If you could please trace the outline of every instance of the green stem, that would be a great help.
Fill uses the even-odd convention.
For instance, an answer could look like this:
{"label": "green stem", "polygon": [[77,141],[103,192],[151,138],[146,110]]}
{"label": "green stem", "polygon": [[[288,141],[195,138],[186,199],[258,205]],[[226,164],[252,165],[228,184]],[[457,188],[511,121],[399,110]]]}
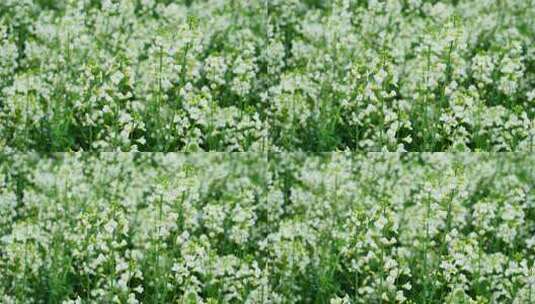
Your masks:
{"label": "green stem", "polygon": [[425,124],[423,131],[427,133],[424,136],[424,145],[426,152],[429,147],[428,144],[432,144],[432,138],[430,139],[428,138],[433,136],[432,135],[433,130],[429,127],[429,121],[428,112],[429,112],[427,108],[429,99],[429,83],[431,64],[431,47],[432,46],[428,45],[427,56],[426,54],[427,66],[425,79],[425,83],[424,108],[424,126]]}
{"label": "green stem", "polygon": [[155,114],[157,118],[157,127],[156,129],[158,141],[157,139],[157,145],[158,147],[162,147],[160,141],[162,140],[160,136],[161,129],[162,127],[160,114],[162,89],[162,81],[163,59],[163,47],[164,46],[160,45],[159,58],[159,69],[158,86],[157,103],[154,115]]}
{"label": "green stem", "polygon": [[425,237],[423,255],[423,262],[424,278],[424,282],[423,286],[424,290],[424,303],[428,303],[429,293],[429,275],[427,255],[428,255],[429,239],[430,235],[429,228],[429,224],[431,208],[431,203],[430,196],[428,196],[426,202],[426,216],[425,233]]}

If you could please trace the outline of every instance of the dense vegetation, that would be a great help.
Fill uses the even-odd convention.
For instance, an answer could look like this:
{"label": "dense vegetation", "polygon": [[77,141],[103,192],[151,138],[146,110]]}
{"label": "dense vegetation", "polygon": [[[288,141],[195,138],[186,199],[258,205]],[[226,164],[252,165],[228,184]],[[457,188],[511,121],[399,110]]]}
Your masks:
{"label": "dense vegetation", "polygon": [[334,151],[338,150],[391,151],[532,151],[535,134],[535,7],[533,0],[470,0],[466,1],[394,0],[246,0],[104,0],[100,1],[4,0],[0,5],[0,146],[20,150],[59,151],[84,150],[111,151]]}
{"label": "dense vegetation", "polygon": [[170,303],[177,304],[274,304],[443,303],[454,304],[535,303],[535,19],[535,0],[0,0],[0,304]]}
{"label": "dense vegetation", "polygon": [[165,1],[105,0],[59,1],[5,0],[0,3],[0,41],[2,58],[0,68],[0,145],[22,150],[57,151],[86,150],[110,151],[115,150],[169,151],[220,150],[263,150],[267,140],[266,107],[260,96],[267,88],[265,52],[266,38],[265,5],[260,1]]}
{"label": "dense vegetation", "polygon": [[5,303],[405,303],[533,303],[535,299],[535,160],[534,155],[512,154],[278,154],[132,154],[128,153],[74,154],[3,155],[0,166],[0,302]]}
{"label": "dense vegetation", "polygon": [[270,136],[273,146],[282,150],[331,151],[335,150],[394,151],[461,151],[478,150],[489,151],[532,150],[535,131],[535,2],[520,0],[507,1],[497,0],[478,1],[376,0],[363,1],[349,0],[273,0],[269,2],[269,15],[270,75],[278,81],[268,91],[272,115]]}

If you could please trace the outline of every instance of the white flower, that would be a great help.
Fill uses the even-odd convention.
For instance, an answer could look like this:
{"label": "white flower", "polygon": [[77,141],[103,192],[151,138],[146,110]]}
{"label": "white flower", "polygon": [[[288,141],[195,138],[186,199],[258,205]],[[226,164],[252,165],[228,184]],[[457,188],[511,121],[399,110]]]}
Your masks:
{"label": "white flower", "polygon": [[136,304],[140,303],[136,298],[135,294],[133,293],[131,293],[128,295],[127,304]]}
{"label": "white flower", "polygon": [[111,76],[111,80],[114,85],[118,85],[124,77],[124,75],[121,71],[117,71]]}
{"label": "white flower", "polygon": [[531,101],[535,100],[535,89],[530,91],[526,94],[526,96],[528,100],[528,101],[532,102]]}

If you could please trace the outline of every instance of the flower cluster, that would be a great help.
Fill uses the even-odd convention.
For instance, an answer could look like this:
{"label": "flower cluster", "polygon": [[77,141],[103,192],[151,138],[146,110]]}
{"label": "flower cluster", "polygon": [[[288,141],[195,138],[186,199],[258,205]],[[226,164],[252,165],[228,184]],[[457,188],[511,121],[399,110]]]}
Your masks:
{"label": "flower cluster", "polygon": [[214,150],[225,151],[262,150],[267,141],[266,106],[258,100],[266,86],[261,74],[265,67],[265,6],[263,1],[239,1],[89,0],[75,1],[7,0],[0,3],[0,139],[0,145],[22,150],[70,151],[74,150],[125,151],[181,151]]}
{"label": "flower cluster", "polygon": [[504,1],[499,0],[477,1],[374,0],[364,1],[340,0],[327,1],[271,0],[268,6],[268,43],[272,53],[268,58],[271,83],[267,94],[270,105],[272,146],[278,151],[332,151],[336,150],[381,151],[533,151],[535,119],[534,89],[535,85],[535,27],[532,21],[535,16],[535,4],[524,0]]}
{"label": "flower cluster", "polygon": [[262,154],[258,153],[146,154],[129,153],[67,154],[44,155],[35,154],[0,154],[0,302],[7,303],[397,303],[533,303],[535,295],[535,176],[533,155],[457,154]]}
{"label": "flower cluster", "polygon": [[265,158],[258,155],[234,156],[227,154],[193,155],[119,154],[114,153],[95,156],[85,154],[59,154],[47,159],[35,154],[3,156],[1,162],[0,219],[0,302],[5,303],[157,303],[217,303],[214,301],[261,303],[267,283],[266,253],[257,246],[268,233],[265,200]]}

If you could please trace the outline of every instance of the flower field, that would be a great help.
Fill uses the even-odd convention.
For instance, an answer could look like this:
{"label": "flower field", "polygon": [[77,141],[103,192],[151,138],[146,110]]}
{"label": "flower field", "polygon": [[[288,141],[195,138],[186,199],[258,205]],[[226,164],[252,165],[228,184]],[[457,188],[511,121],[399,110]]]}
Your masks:
{"label": "flower field", "polygon": [[436,304],[535,304],[535,0],[0,0],[0,304]]}
{"label": "flower field", "polygon": [[535,4],[532,0],[148,0],[3,0],[0,4],[0,146],[16,150],[61,151],[251,151],[300,151],[325,152],[345,150],[370,151],[532,151],[535,133]]}
{"label": "flower field", "polygon": [[401,303],[535,303],[535,156],[527,154],[397,154],[348,154],[336,153],[314,154],[210,153],[176,154],[141,153],[59,154],[4,154],[0,158],[0,303]]}
{"label": "flower field", "polygon": [[269,7],[269,44],[272,49],[269,73],[276,75],[277,84],[270,87],[268,95],[273,119],[270,136],[275,149],[315,151],[353,150],[366,151],[532,151],[535,132],[535,2],[522,0],[505,1],[501,0],[451,1],[408,0],[367,1],[345,0],[271,0]]}

